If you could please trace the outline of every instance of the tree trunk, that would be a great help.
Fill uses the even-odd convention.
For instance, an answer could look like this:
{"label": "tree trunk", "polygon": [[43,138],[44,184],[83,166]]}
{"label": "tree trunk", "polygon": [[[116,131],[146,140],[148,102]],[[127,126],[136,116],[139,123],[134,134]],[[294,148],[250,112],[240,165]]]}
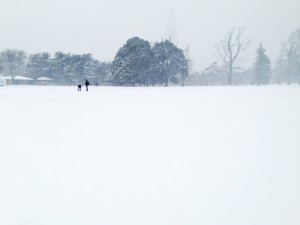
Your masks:
{"label": "tree trunk", "polygon": [[146,81],[146,85],[148,88],[149,84],[149,75],[147,73]]}
{"label": "tree trunk", "polygon": [[233,68],[232,70],[232,66],[231,64],[229,68],[228,79],[228,85],[230,85],[231,87],[232,83],[232,74]]}

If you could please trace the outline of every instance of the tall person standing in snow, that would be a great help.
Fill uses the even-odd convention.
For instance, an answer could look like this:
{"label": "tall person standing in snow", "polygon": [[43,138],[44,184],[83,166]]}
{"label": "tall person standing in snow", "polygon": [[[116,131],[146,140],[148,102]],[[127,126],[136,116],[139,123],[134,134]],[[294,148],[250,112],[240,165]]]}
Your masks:
{"label": "tall person standing in snow", "polygon": [[87,90],[88,92],[89,81],[85,79],[86,92]]}

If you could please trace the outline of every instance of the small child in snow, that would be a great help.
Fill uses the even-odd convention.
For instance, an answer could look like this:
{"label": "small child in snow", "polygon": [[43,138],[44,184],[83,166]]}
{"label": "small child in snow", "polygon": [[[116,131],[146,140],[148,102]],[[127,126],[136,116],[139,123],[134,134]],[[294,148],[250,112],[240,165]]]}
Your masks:
{"label": "small child in snow", "polygon": [[82,91],[81,90],[82,85],[80,84],[78,84],[78,91]]}

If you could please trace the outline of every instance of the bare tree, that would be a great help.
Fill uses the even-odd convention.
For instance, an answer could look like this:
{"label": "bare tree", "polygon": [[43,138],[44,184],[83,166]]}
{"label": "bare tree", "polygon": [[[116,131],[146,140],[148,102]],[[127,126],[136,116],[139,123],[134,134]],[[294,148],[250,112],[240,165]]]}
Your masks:
{"label": "bare tree", "polygon": [[284,44],[282,44],[282,47],[279,54],[277,61],[276,61],[274,69],[272,75],[272,81],[278,84],[279,85],[286,80],[287,76],[286,77],[287,67],[288,61],[286,51],[284,47]]}
{"label": "bare tree", "polygon": [[250,41],[243,39],[243,35],[245,28],[241,27],[237,27],[239,28],[234,28],[230,30],[223,40],[216,44],[215,45],[216,51],[217,49],[218,57],[227,65],[228,71],[228,85],[232,85],[232,76],[233,70],[238,68],[239,66],[240,65],[235,65],[239,55],[240,55],[240,52],[246,50],[250,43]]}
{"label": "bare tree", "polygon": [[[275,74],[277,77],[280,76],[289,84],[297,81],[300,86],[300,28],[299,28],[291,34],[288,40],[282,43],[282,46],[279,59],[280,59],[281,64],[277,63],[276,67],[275,68]],[[278,73],[280,72],[281,74]]]}
{"label": "bare tree", "polygon": [[294,70],[298,79],[298,83],[300,86],[300,28],[291,34],[291,35],[288,42],[289,47],[289,51],[293,62],[294,62]]}
{"label": "bare tree", "polygon": [[16,50],[12,49],[7,49],[1,53],[1,59],[3,66],[4,71],[10,75],[12,79],[12,83],[13,85],[15,76],[21,73],[21,70],[25,68],[25,62],[27,57],[25,52],[23,51]]}
{"label": "bare tree", "polygon": [[185,63],[183,65],[185,66],[182,68],[181,77],[181,86],[184,87],[185,85],[185,80],[188,76],[190,72],[192,69],[192,61],[190,55],[190,46],[188,45],[184,52]]}
{"label": "bare tree", "polygon": [[300,28],[298,29],[294,32],[291,35],[289,39],[289,46],[291,51],[294,56],[296,61],[300,64]]}
{"label": "bare tree", "polygon": [[282,73],[284,73],[285,80],[289,86],[292,83],[296,82],[297,78],[298,63],[296,57],[295,53],[292,47],[291,46],[291,42],[289,41],[282,43],[282,50],[281,48],[282,56],[283,60],[284,58],[284,63],[282,66],[284,70],[282,70]]}

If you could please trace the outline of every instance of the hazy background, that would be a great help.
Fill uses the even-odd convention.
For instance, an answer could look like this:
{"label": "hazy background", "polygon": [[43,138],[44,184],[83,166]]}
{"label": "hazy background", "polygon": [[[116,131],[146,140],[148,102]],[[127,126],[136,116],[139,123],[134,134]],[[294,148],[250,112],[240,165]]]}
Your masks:
{"label": "hazy background", "polygon": [[300,26],[300,0],[230,0],[226,1],[218,0],[132,0],[0,0],[0,51],[9,48],[15,48],[32,53],[47,51],[53,54],[56,51],[76,53],[92,53],[95,59],[111,61],[120,47],[131,37],[138,36],[151,42],[159,41],[163,37],[167,37],[172,34],[174,42],[181,48],[185,48],[190,44],[190,53],[196,70],[202,70],[216,59],[213,44],[221,40],[230,28],[238,26],[246,26],[245,36],[252,40],[252,46],[242,55],[246,59],[245,66],[251,65],[255,51],[260,41],[264,45],[273,64],[277,58],[281,42],[287,39],[291,32]]}

